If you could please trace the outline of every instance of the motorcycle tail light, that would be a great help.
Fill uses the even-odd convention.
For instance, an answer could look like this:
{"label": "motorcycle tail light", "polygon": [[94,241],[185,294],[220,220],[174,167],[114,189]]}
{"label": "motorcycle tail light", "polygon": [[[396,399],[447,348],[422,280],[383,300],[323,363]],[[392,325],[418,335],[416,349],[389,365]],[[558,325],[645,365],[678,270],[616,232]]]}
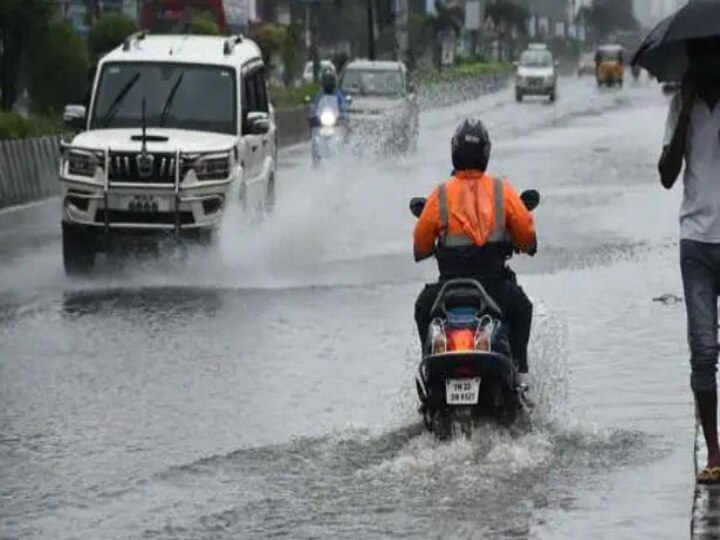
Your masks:
{"label": "motorcycle tail light", "polygon": [[431,352],[433,354],[439,354],[447,352],[447,339],[444,325],[442,321],[438,319],[436,319],[431,322],[430,328]]}
{"label": "motorcycle tail light", "polygon": [[451,351],[469,351],[474,349],[474,333],[472,329],[466,328],[454,329],[448,332],[447,338],[448,340],[448,349]]}
{"label": "motorcycle tail light", "polygon": [[495,327],[495,323],[492,318],[485,314],[478,323],[474,338],[474,351],[491,352],[491,347],[492,339]]}

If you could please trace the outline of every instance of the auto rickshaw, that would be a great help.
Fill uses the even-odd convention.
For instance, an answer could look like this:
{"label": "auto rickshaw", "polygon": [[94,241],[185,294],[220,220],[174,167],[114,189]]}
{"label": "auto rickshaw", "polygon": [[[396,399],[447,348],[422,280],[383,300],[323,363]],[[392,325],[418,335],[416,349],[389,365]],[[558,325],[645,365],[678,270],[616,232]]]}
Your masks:
{"label": "auto rickshaw", "polygon": [[618,85],[622,86],[624,77],[624,62],[623,49],[622,45],[608,44],[598,47],[595,55],[596,65],[596,78],[598,86],[606,85],[611,86]]}

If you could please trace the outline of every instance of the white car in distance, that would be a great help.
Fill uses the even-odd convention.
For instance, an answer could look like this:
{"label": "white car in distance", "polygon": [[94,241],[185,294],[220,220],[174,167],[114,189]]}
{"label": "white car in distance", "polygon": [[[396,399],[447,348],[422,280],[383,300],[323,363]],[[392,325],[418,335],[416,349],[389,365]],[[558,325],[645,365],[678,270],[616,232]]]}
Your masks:
{"label": "white car in distance", "polygon": [[543,96],[547,96],[551,102],[555,101],[557,93],[557,68],[559,64],[554,60],[551,52],[544,46],[532,45],[521,54],[519,61],[515,62],[516,74],[515,94],[517,102],[521,102],[526,95]]}

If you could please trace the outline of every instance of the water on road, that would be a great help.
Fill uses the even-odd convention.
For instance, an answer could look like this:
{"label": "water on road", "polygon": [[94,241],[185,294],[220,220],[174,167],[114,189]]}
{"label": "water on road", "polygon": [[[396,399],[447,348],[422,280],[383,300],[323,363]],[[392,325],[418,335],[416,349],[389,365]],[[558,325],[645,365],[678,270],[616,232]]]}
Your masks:
{"label": "water on road", "polygon": [[[285,151],[275,214],[260,223],[230,214],[217,249],[158,260],[102,261],[95,275],[84,280],[66,280],[61,268],[57,201],[0,214],[0,523],[0,538],[204,539],[209,538],[682,538],[688,535],[693,484],[692,465],[693,426],[682,304],[653,302],[662,293],[680,294],[676,236],[679,194],[661,190],[654,171],[668,102],[655,86],[631,85],[620,91],[598,91],[590,81],[566,79],[556,104],[534,101],[516,105],[510,89],[469,103],[423,113],[419,153],[404,159],[354,158],[311,172],[306,147]],[[544,196],[536,215],[541,254],[513,262],[536,307],[530,363],[539,406],[529,430],[515,433],[487,427],[471,440],[440,445],[420,429],[413,379],[418,353],[412,317],[415,294],[435,276],[432,264],[414,265],[411,256],[412,217],[407,210],[408,197],[427,193],[450,172],[449,139],[458,120],[467,114],[482,116],[493,137],[492,171],[508,176],[519,189],[538,188]]]}

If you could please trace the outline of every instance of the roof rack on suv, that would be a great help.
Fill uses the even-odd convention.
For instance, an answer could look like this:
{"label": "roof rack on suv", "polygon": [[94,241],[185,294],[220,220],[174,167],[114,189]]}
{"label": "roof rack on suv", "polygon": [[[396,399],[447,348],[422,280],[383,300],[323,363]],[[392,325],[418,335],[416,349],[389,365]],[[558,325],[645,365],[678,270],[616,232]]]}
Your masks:
{"label": "roof rack on suv", "polygon": [[223,51],[224,55],[228,55],[232,54],[234,48],[237,44],[242,43],[244,38],[242,34],[235,34],[237,35],[232,35],[227,38],[224,43],[223,47]]}
{"label": "roof rack on suv", "polygon": [[133,41],[140,41],[144,40],[148,33],[148,30],[142,30],[132,34],[126,38],[123,44],[123,51],[127,51],[130,50],[131,45]]}

